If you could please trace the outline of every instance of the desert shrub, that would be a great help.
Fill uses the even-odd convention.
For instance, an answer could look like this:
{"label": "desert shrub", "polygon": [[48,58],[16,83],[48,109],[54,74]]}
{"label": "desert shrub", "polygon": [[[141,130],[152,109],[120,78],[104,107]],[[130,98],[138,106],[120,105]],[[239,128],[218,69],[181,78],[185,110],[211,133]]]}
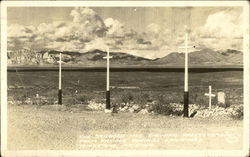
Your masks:
{"label": "desert shrub", "polygon": [[82,103],[80,104],[85,104],[89,101],[93,99],[93,95],[88,94],[90,95],[80,94],[75,96],[77,97],[75,98],[77,102]]}
{"label": "desert shrub", "polygon": [[46,100],[47,98],[47,103],[45,103],[50,105],[53,104],[57,101],[57,97],[47,97]]}
{"label": "desert shrub", "polygon": [[[209,97],[204,95],[204,94],[208,92],[206,91],[205,91],[197,89],[196,91],[188,93],[191,95],[189,97],[190,101],[189,99],[190,104],[196,104],[200,106],[201,107],[203,107],[207,108],[209,104]],[[217,97],[215,96],[216,97],[212,97],[212,105],[216,105],[217,103]]]}
{"label": "desert shrub", "polygon": [[71,105],[78,104],[78,102],[76,98],[67,96],[64,96],[62,102],[63,104],[67,105]]}
{"label": "desert shrub", "polygon": [[78,94],[66,95],[63,97],[63,103],[66,104],[73,104],[71,105],[78,104],[84,104],[88,103],[88,101],[92,100],[94,98],[93,95],[88,93],[89,94],[85,94],[86,93],[82,94]]}
{"label": "desert shrub", "polygon": [[231,117],[235,119],[242,120],[244,115],[244,108],[242,103],[241,105],[233,106],[233,111],[231,113]]}
{"label": "desert shrub", "polygon": [[46,105],[50,104],[49,100],[45,97],[44,96],[41,96],[37,97],[28,98],[24,101],[22,101],[22,104],[29,105],[35,105],[39,106]]}
{"label": "desert shrub", "polygon": [[153,101],[152,94],[150,93],[145,92],[147,93],[144,92],[137,92],[135,95],[134,99],[134,103],[135,103],[141,106],[141,107],[145,107],[146,104]]}
{"label": "desert shrub", "polygon": [[[97,103],[105,103],[106,101],[106,95],[104,93],[106,92],[103,92],[103,94],[96,93],[93,95],[92,96],[92,101],[96,102]],[[111,94],[111,96],[112,96],[112,95]]]}
{"label": "desert shrub", "polygon": [[132,103],[134,100],[134,94],[129,91],[116,91],[118,92],[114,92],[110,93],[113,94],[112,97],[113,99],[114,97],[113,102],[113,103],[117,105],[124,104]]}
{"label": "desert shrub", "polygon": [[182,111],[175,110],[177,109],[175,107],[171,105],[171,101],[168,99],[163,95],[159,95],[157,100],[156,103],[155,102],[152,106],[152,111],[155,113],[163,115],[181,115],[182,113]]}
{"label": "desert shrub", "polygon": [[193,103],[198,104],[200,105],[203,104],[205,105],[207,102],[204,101],[204,99],[200,94],[196,93],[188,93],[190,94],[189,99],[191,100],[189,100],[191,104],[195,104]]}

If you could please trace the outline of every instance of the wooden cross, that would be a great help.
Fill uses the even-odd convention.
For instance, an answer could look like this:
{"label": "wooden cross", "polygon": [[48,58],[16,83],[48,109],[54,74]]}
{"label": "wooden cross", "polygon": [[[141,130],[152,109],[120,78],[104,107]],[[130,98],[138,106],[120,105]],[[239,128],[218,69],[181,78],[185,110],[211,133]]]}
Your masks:
{"label": "wooden cross", "polygon": [[188,34],[186,31],[185,36],[185,46],[178,47],[180,48],[184,48],[185,50],[185,67],[184,82],[184,110],[183,108],[184,117],[188,117],[189,115],[188,110],[189,112],[188,107],[189,104],[188,99],[189,95],[188,90],[188,49],[191,48],[195,48],[195,46],[189,46],[188,43]]}
{"label": "wooden cross", "polygon": [[110,103],[110,92],[109,89],[110,91],[109,83],[110,85],[109,80],[109,72],[110,74],[109,70],[110,66],[109,68],[109,59],[113,57],[111,56],[109,56],[109,47],[107,47],[107,56],[102,58],[107,59],[107,77],[106,82],[107,80],[106,85],[106,109],[110,110],[109,109],[111,108]]}
{"label": "wooden cross", "polygon": [[185,46],[178,47],[181,49],[185,49],[185,73],[184,78],[185,76],[184,81],[184,91],[188,92],[188,49],[193,48],[195,48],[195,46],[189,46],[188,43],[188,34],[186,31],[185,36]]}
{"label": "wooden cross", "polygon": [[61,82],[61,68],[62,70],[61,66],[62,62],[61,57],[62,56],[60,52],[59,59],[59,61],[57,61],[59,64],[59,83],[58,96],[58,104],[62,104],[62,95]]}
{"label": "wooden cross", "polygon": [[214,95],[216,94],[212,94],[212,88],[210,84],[209,87],[209,93],[204,93],[206,94],[204,95],[209,97],[209,110],[211,110],[211,98],[216,96]]}

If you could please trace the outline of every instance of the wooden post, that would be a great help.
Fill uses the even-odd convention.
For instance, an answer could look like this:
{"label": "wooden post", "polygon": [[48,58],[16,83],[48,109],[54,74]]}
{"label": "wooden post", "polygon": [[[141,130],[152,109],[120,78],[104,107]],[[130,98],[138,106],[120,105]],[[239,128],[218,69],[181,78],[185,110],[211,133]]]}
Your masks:
{"label": "wooden post", "polygon": [[60,52],[59,61],[59,84],[58,97],[58,104],[60,104],[61,106],[62,102],[62,94],[61,81],[61,62],[62,64],[61,58],[61,54]]}
{"label": "wooden post", "polygon": [[188,43],[188,35],[186,32],[185,37],[185,72],[184,76],[185,74],[184,83],[184,110],[183,108],[184,117],[188,117],[189,115],[189,108],[188,110],[189,105],[189,101],[188,97],[189,99],[188,84],[188,47],[187,49]]}
{"label": "wooden post", "polygon": [[214,96],[216,95],[212,94],[212,88],[210,84],[209,87],[209,93],[204,93],[206,94],[204,95],[209,97],[209,110],[211,110],[212,106],[210,105],[212,105],[211,101],[212,97],[216,97]]}
{"label": "wooden post", "polygon": [[185,36],[185,46],[183,47],[178,47],[180,48],[184,48],[185,50],[185,65],[184,80],[184,104],[183,111],[184,117],[189,117],[189,97],[188,82],[188,48],[195,48],[195,46],[189,46],[188,43],[188,34],[186,31]]}
{"label": "wooden post", "polygon": [[109,64],[109,59],[113,57],[111,56],[109,56],[109,46],[107,49],[107,56],[102,58],[108,59],[107,60],[107,73],[106,77],[107,75],[106,82],[107,80],[106,85],[106,109],[109,110],[111,109],[110,100],[110,89],[109,85],[110,87],[109,75],[110,71],[109,70],[110,65]]}

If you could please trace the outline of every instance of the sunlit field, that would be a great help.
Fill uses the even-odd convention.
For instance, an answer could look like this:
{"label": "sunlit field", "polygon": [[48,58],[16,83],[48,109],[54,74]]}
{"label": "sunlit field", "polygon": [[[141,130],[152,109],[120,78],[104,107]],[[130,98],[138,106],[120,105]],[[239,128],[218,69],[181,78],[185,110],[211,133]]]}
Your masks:
{"label": "sunlit field", "polygon": [[[181,103],[183,100],[183,85],[184,83],[183,78],[184,74],[181,72],[111,72],[110,77],[111,94],[112,104],[121,103],[121,101],[137,101],[137,103],[144,103],[141,101],[152,101],[161,95],[167,100],[174,103]],[[211,85],[213,94],[220,91],[226,92],[226,100],[229,105],[243,103],[243,71],[227,71],[225,72],[214,72],[200,73],[198,72],[189,74],[189,83],[190,103],[202,105],[207,105],[208,98],[204,96],[204,93],[208,92],[208,86]],[[54,71],[48,71],[46,72],[8,72],[8,98],[12,98],[15,100],[23,101],[29,98],[35,97],[37,93],[38,95],[46,97],[48,103],[52,104],[57,101],[58,83],[58,72]],[[92,100],[98,102],[105,102],[106,78],[106,72],[85,72],[77,71],[71,72],[67,71],[62,73],[62,79],[63,101],[64,104],[82,103]],[[213,99],[215,104],[217,98]],[[130,96],[130,98],[125,98],[126,96]]]}
{"label": "sunlit field", "polygon": [[[187,119],[180,116],[171,116],[165,112],[171,113],[168,107],[162,108],[160,107],[173,103],[183,104],[183,72],[111,72],[111,103],[113,107],[123,104],[137,104],[143,108],[146,104],[156,101],[155,113],[160,114],[142,114],[127,112],[119,112],[112,115],[103,113],[103,110],[96,111],[88,110],[87,106],[92,102],[105,104],[106,76],[106,72],[101,72],[63,71],[62,81],[63,101],[62,107],[58,108],[52,104],[57,104],[58,84],[58,72],[54,71],[40,72],[8,72],[8,149],[98,149],[95,145],[91,148],[91,144],[81,146],[78,139],[81,135],[94,137],[99,134],[110,135],[123,134],[127,136],[135,134],[143,135],[143,140],[149,140],[148,134],[165,135],[177,134],[177,137],[171,140],[181,140],[183,133],[189,133],[193,134],[206,133],[206,138],[199,138],[195,142],[193,138],[188,138],[189,142],[184,142],[172,141],[167,137],[164,141],[153,143],[148,143],[151,149],[234,149],[242,148],[242,120],[226,117],[196,117]],[[208,104],[208,98],[203,95],[208,91],[208,86],[212,84],[212,94],[221,91],[226,93],[226,106],[243,104],[243,71],[228,71],[226,72],[207,72],[209,73],[189,72],[189,79],[190,104],[195,104],[207,108]],[[121,142],[109,148],[104,147],[101,149],[147,149],[147,147],[124,147],[130,142]],[[237,137],[233,143],[223,136],[231,129]],[[224,135],[221,137],[209,138],[208,134],[215,134]],[[45,101],[37,101],[36,96],[44,97]],[[213,106],[217,105],[217,99],[213,98]],[[33,102],[32,105],[27,103],[27,99]],[[131,140],[128,136],[125,140],[129,141]]]}

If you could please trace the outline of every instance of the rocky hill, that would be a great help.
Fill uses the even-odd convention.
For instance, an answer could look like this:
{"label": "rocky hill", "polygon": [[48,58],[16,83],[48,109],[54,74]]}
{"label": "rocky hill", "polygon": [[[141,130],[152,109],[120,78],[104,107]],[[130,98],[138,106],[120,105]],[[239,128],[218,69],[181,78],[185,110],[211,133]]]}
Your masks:
{"label": "rocky hill", "polygon": [[[231,50],[229,49],[225,51],[214,51],[210,49],[202,49],[202,50],[191,52],[190,52],[188,56],[188,60],[190,65],[215,65],[213,64],[220,65],[242,65],[243,63],[243,53],[239,51],[235,50]],[[166,56],[157,60],[156,63],[158,64],[167,65],[165,64],[176,65],[184,65],[185,57],[184,53],[180,53],[174,52]]]}
{"label": "rocky hill", "polygon": [[[111,60],[111,66],[147,66],[183,66],[185,58],[184,53],[180,53],[174,52],[164,57],[151,60],[149,59],[124,53],[116,52],[111,52],[110,56],[114,57]],[[191,52],[189,54],[189,64],[198,66],[209,65],[243,65],[243,53],[239,51],[234,50],[218,51],[214,51],[210,49],[202,49],[202,50]],[[47,50],[35,51],[23,49],[18,51],[8,51],[8,65],[16,65],[20,66],[25,65],[56,65],[59,59],[59,55],[60,51],[52,50]],[[61,52],[62,54],[62,60],[65,65],[69,65],[89,67],[101,67],[106,66],[106,60],[102,58],[106,56],[106,52],[98,50],[94,50],[85,53],[65,51]]]}

